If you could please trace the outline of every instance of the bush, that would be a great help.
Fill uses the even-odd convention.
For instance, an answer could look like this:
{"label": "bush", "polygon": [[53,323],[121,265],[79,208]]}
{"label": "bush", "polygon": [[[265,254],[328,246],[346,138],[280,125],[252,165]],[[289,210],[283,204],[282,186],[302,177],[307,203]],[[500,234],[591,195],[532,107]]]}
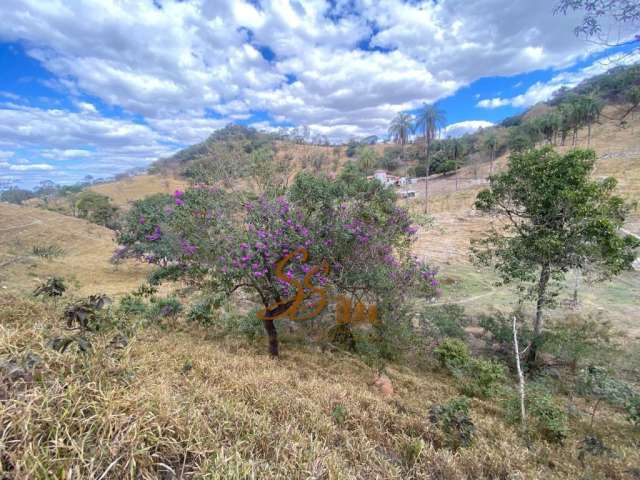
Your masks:
{"label": "bush", "polygon": [[469,319],[464,314],[464,307],[454,304],[448,304],[441,306],[428,308],[422,315],[422,319],[428,332],[439,338],[456,338],[463,339],[466,335],[464,328],[470,324]]}
{"label": "bush", "polygon": [[626,411],[628,420],[636,427],[640,427],[640,395],[635,394],[628,400],[625,406]]}
{"label": "bush", "polygon": [[36,245],[32,247],[32,254],[46,259],[50,259],[64,255],[65,253],[64,249],[58,245],[52,244],[47,245]]}
{"label": "bush", "polygon": [[442,405],[438,404],[432,406],[429,413],[429,418],[432,424],[436,424],[445,435],[445,445],[455,450],[461,447],[467,447],[472,444],[475,431],[475,427],[469,415],[469,399],[465,397],[457,397]]}
{"label": "bush", "polygon": [[464,342],[458,339],[445,339],[434,351],[443,367],[451,369],[460,369],[465,367],[471,360],[471,359],[468,347]]}
{"label": "bush", "polygon": [[222,303],[222,298],[218,297],[213,298],[207,298],[192,305],[187,315],[187,321],[198,323],[203,326],[211,326],[214,322],[214,310],[220,307]]}
{"label": "bush", "polygon": [[34,296],[39,296],[56,297],[61,296],[65,292],[67,288],[63,278],[55,276],[54,277],[50,277],[44,282],[39,285],[34,291]]}
{"label": "bush", "polygon": [[[497,343],[511,354],[513,350],[513,332],[512,321],[513,315],[520,316],[520,312],[515,312],[511,314],[505,314],[496,312],[490,315],[482,315],[479,319],[479,326],[491,333],[491,337],[486,339],[490,348],[493,343]],[[520,351],[524,350],[530,342],[532,338],[532,332],[530,328],[525,325],[518,325],[518,339]]]}
{"label": "bush", "polygon": [[147,317],[149,320],[153,320],[165,318],[172,318],[177,316],[182,309],[182,305],[178,299],[174,297],[169,297],[165,298],[152,298],[151,303],[147,312]]}
{"label": "bush", "polygon": [[[565,439],[568,433],[567,416],[563,408],[556,404],[551,394],[539,385],[534,384],[530,384],[527,389],[525,399],[525,407],[527,415],[527,428],[530,433],[534,433],[539,435],[544,439],[553,443],[562,443]],[[520,399],[518,395],[514,393],[506,402],[506,414],[507,420],[511,423],[520,423],[521,419],[520,414]]]}
{"label": "bush", "polygon": [[147,308],[147,304],[140,297],[133,294],[128,294],[121,298],[119,303],[118,310],[123,313],[127,315],[145,315]]}
{"label": "bush", "polygon": [[496,361],[492,360],[472,359],[463,369],[461,373],[461,392],[467,396],[487,398],[496,396],[499,392],[501,387],[506,381],[506,367],[502,364]]}

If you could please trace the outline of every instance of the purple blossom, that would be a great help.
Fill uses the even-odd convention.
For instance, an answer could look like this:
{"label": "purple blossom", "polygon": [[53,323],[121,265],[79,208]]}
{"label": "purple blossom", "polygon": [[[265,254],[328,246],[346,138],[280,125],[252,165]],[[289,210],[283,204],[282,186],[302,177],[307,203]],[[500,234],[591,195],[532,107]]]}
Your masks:
{"label": "purple blossom", "polygon": [[189,256],[195,254],[197,250],[197,246],[184,239],[182,239],[180,243],[181,243],[181,248],[183,252],[184,253]]}
{"label": "purple blossom", "polygon": [[155,241],[160,239],[162,234],[161,230],[159,225],[156,225],[153,232],[150,234],[145,236],[145,239],[149,241]]}
{"label": "purple blossom", "polygon": [[140,215],[138,222],[140,225],[144,225],[145,223],[145,217],[142,215]]}

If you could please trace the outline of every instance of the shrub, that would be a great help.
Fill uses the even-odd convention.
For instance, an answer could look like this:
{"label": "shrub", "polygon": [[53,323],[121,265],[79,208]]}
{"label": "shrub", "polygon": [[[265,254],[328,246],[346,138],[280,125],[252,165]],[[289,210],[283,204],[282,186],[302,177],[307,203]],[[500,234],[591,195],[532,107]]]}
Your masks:
{"label": "shrub", "polygon": [[436,424],[445,435],[445,445],[455,450],[461,447],[467,447],[472,444],[475,431],[475,427],[469,415],[469,399],[465,397],[458,397],[452,399],[443,405],[437,404],[432,406],[429,413],[429,418],[432,424]]}
{"label": "shrub", "polygon": [[63,295],[67,288],[63,278],[55,276],[54,277],[50,277],[44,282],[39,285],[34,291],[34,295],[37,296],[58,297]]}
{"label": "shrub", "polygon": [[628,420],[636,427],[640,427],[640,395],[635,394],[628,400],[625,406],[626,411]]}
{"label": "shrub", "polygon": [[120,300],[118,308],[121,312],[127,315],[144,315],[147,309],[147,304],[140,297],[133,294],[124,295]]}
{"label": "shrub", "polygon": [[463,369],[461,373],[461,389],[462,393],[468,396],[487,398],[495,396],[499,393],[501,386],[506,382],[506,367],[497,361],[492,360],[472,359]]}
{"label": "shrub", "polygon": [[[521,315],[520,312],[514,312],[510,314],[505,314],[497,312],[489,315],[481,315],[479,319],[479,325],[491,334],[491,338],[486,338],[490,348],[494,342],[498,344],[504,349],[511,353],[513,350],[513,332],[512,321],[514,314],[518,317]],[[527,325],[518,325],[518,339],[520,351],[524,350],[530,342],[532,338],[532,331]]]}
{"label": "shrub", "polygon": [[464,314],[464,307],[454,304],[448,304],[441,306],[428,308],[422,315],[422,319],[428,332],[439,338],[456,338],[463,339],[466,335],[464,328],[470,324],[469,319]]}
{"label": "shrub", "polygon": [[583,369],[581,369],[576,379],[576,392],[584,397],[592,399],[595,402],[591,414],[591,424],[592,426],[599,404],[604,401],[614,406],[621,407],[625,406],[633,398],[634,393],[630,386],[624,382],[613,377],[605,367],[590,366]]}
{"label": "shrub", "polygon": [[[539,435],[546,440],[553,443],[562,443],[568,434],[567,415],[563,408],[557,405],[551,394],[540,385],[530,384],[527,388],[525,399],[525,407],[527,414],[527,428],[530,433],[534,433]],[[520,414],[520,399],[518,395],[514,393],[506,402],[505,408],[507,420],[511,423],[518,423],[521,421]]]}
{"label": "shrub", "polygon": [[168,297],[166,298],[152,298],[151,303],[147,312],[147,319],[152,320],[176,317],[182,309],[182,305],[178,299],[174,297]]}
{"label": "shrub", "polygon": [[451,369],[460,369],[465,367],[471,360],[471,359],[468,347],[464,342],[458,339],[445,339],[434,351],[443,367]]}
{"label": "shrub", "polygon": [[32,247],[32,254],[46,259],[50,259],[64,255],[65,253],[64,249],[58,245],[52,244],[47,245],[36,245]]}
{"label": "shrub", "polygon": [[218,296],[214,298],[207,298],[193,304],[187,314],[187,321],[198,323],[203,326],[208,326],[213,324],[214,320],[214,310],[220,307],[222,303],[222,298]]}

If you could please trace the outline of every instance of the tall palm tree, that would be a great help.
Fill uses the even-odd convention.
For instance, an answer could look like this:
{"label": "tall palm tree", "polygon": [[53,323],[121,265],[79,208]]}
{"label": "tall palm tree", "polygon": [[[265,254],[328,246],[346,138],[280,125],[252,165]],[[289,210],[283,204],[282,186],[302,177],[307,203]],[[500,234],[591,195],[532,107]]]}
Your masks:
{"label": "tall palm tree", "polygon": [[431,155],[431,146],[441,128],[445,127],[446,117],[445,112],[433,104],[427,104],[425,103],[417,115],[415,125],[415,130],[422,132],[425,144],[427,161],[426,168],[425,191],[425,214],[429,212],[428,194],[429,174]]}
{"label": "tall palm tree", "polygon": [[593,97],[584,97],[581,101],[581,108],[584,121],[587,125],[588,129],[588,145],[590,145],[591,131],[592,124],[599,121],[600,115],[603,107],[601,102],[597,99]]}
{"label": "tall palm tree", "polygon": [[409,139],[409,137],[413,127],[413,118],[410,114],[401,112],[393,119],[388,130],[391,137],[392,141],[401,145],[402,149],[402,156],[403,162],[405,157],[405,146]]}
{"label": "tall palm tree", "polygon": [[489,175],[492,175],[494,162],[495,160],[495,155],[497,147],[498,141],[496,135],[491,132],[485,140],[484,145],[487,150],[489,150],[490,156],[490,170]]}

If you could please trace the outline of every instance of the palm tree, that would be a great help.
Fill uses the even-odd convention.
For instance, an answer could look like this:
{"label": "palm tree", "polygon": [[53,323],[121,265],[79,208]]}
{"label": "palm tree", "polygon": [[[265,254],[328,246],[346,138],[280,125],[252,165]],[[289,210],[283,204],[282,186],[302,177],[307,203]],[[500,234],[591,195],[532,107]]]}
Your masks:
{"label": "palm tree", "polygon": [[426,165],[425,194],[425,213],[428,213],[428,190],[431,149],[432,142],[436,139],[438,133],[444,125],[446,121],[446,116],[445,112],[433,104],[425,104],[417,115],[415,126],[415,130],[423,132],[423,138],[425,143],[427,160]]}
{"label": "palm tree", "polygon": [[413,123],[413,119],[411,115],[407,113],[399,113],[392,121],[388,131],[391,137],[392,141],[401,145],[402,147],[402,156],[403,162],[405,157],[405,146],[409,139],[409,136],[412,130]]}
{"label": "palm tree", "polygon": [[598,122],[602,108],[602,104],[599,100],[592,97],[584,97],[581,101],[581,108],[584,120],[587,125],[588,129],[588,145],[590,145],[591,132],[591,128],[593,123]]}
{"label": "palm tree", "polygon": [[493,166],[495,159],[495,154],[497,147],[498,142],[495,134],[491,133],[485,140],[484,145],[486,149],[490,151],[490,170],[489,175],[491,175],[493,170]]}

